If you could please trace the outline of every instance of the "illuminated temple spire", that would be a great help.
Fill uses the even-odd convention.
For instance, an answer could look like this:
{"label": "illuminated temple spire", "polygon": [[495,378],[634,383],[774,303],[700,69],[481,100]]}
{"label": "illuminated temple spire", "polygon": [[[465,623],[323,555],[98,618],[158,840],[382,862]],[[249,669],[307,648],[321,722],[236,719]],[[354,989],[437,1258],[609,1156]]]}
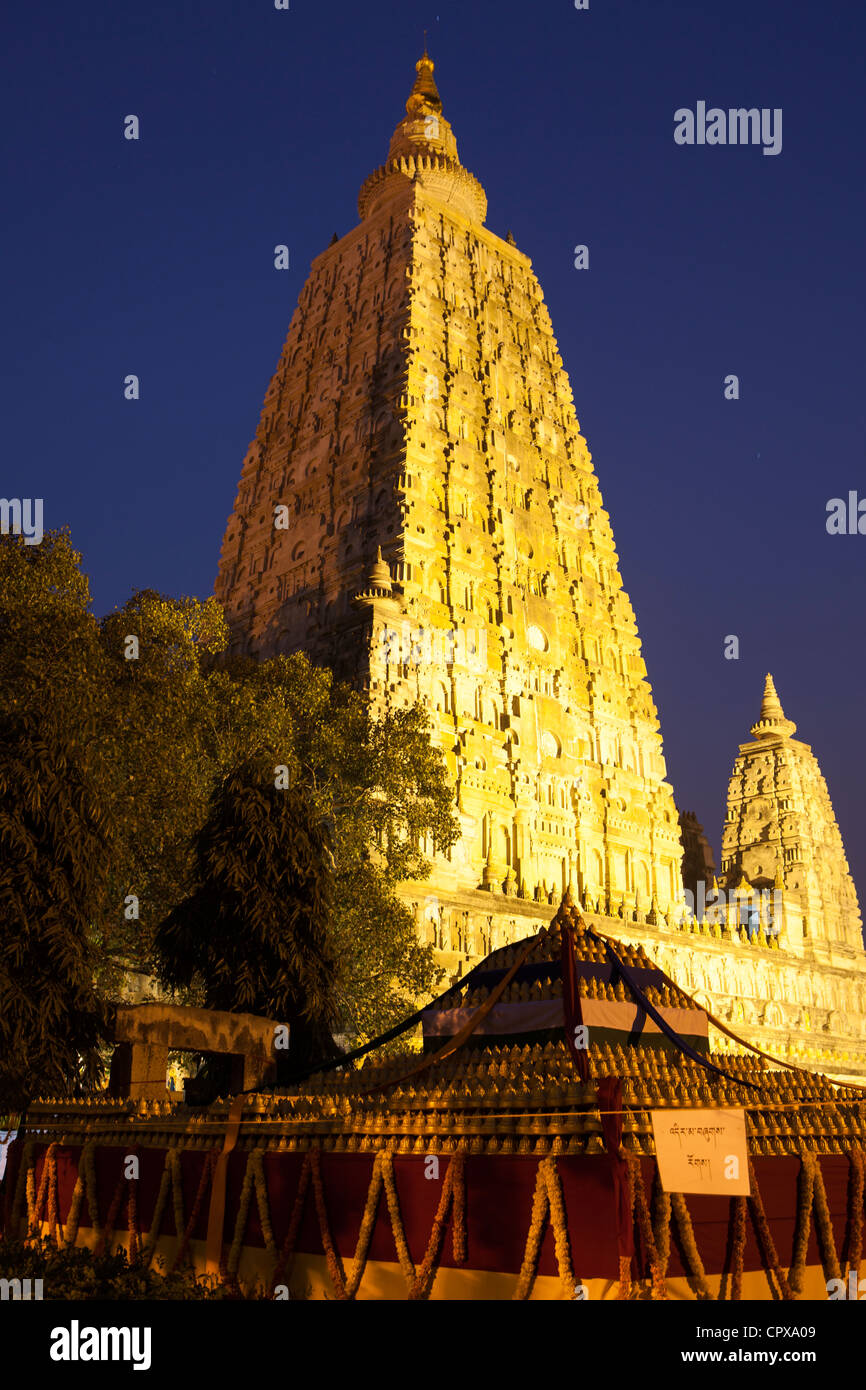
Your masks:
{"label": "illuminated temple spire", "polygon": [[[562,893],[615,917],[614,933],[642,934],[687,984],[705,991],[719,1017],[747,1017],[751,1036],[766,1045],[781,1021],[802,1042],[801,1008],[806,1002],[841,1070],[865,1067],[866,971],[857,901],[827,789],[811,750],[795,738],[769,676],[752,738],[740,748],[730,787],[721,874],[741,868],[752,885],[784,891],[784,937],[758,974],[754,953],[717,937],[676,930],[685,902],[680,868],[686,841],[691,889],[705,883],[709,902],[717,896],[713,854],[694,815],[678,820],[633,607],[623,586],[613,532],[540,283],[513,236],[487,228],[485,190],[463,166],[425,50],[383,162],[360,189],[358,223],[316,256],[301,293],[241,471],[236,501],[226,527],[216,591],[226,610],[233,653],[261,658],[300,651],[368,692],[375,713],[424,706],[456,797],[461,837],[446,855],[430,847],[431,875],[423,882],[399,890],[450,977],[496,946],[534,934]],[[495,75],[479,75],[495,99]]]}
{"label": "illuminated temple spire", "polygon": [[[421,56],[385,160],[360,189],[360,223],[314,260],[243,466],[235,509],[227,526],[217,589],[231,626],[233,650],[261,657],[300,650],[368,691],[376,711],[424,705],[454,788],[462,834],[450,855],[437,854],[423,893],[436,896],[452,943],[481,940],[507,911],[508,931],[518,935],[517,903],[530,912],[572,884],[575,895],[617,906],[656,903],[656,916],[675,917],[683,900],[679,827],[633,609],[623,586],[611,526],[540,286],[528,255],[484,225],[487,198],[478,180],[463,167],[434,76],[433,61]],[[275,508],[290,521],[275,527]]]}
{"label": "illuminated temple spire", "polygon": [[785,715],[771,675],[767,673],[759,719],[750,730],[754,741],[741,744],[730,781],[722,845],[723,872],[730,875],[740,866],[751,883],[797,891],[802,906],[808,939],[862,950],[861,918],[856,894],[827,785],[811,747],[793,737],[797,725]]}

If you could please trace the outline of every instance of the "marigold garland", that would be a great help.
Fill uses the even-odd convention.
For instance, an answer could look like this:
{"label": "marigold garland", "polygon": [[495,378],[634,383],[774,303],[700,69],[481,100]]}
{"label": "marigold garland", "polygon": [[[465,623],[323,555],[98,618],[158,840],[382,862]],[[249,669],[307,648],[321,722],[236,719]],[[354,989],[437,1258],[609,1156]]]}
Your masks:
{"label": "marigold garland", "polygon": [[141,1246],[140,1256],[144,1263],[145,1267],[149,1266],[154,1254],[161,1226],[169,1190],[172,1180],[172,1175],[169,1154],[173,1151],[168,1149],[155,1206],[148,1234]]}
{"label": "marigold garland", "polygon": [[800,1155],[801,1165],[798,1177],[797,1194],[797,1204],[792,1259],[788,1280],[793,1293],[798,1296],[802,1294],[810,1232],[815,1178],[814,1173],[814,1158],[811,1153],[804,1151]]}
{"label": "marigold garland", "polygon": [[731,1199],[733,1204],[733,1220],[734,1224],[731,1281],[731,1301],[742,1301],[742,1279],[743,1275],[746,1240],[746,1225],[747,1203],[746,1197],[741,1195]]}
{"label": "marigold garland", "polygon": [[182,1238],[185,1226],[183,1208],[182,1174],[180,1152],[176,1146],[169,1150],[168,1160],[171,1176],[173,1207],[176,1234],[179,1242]]}
{"label": "marigold garland", "polygon": [[375,1158],[354,1256],[352,1270],[347,1286],[347,1296],[353,1299],[358,1290],[366,1263],[373,1230],[377,1216],[380,1194],[384,1184],[382,1169],[383,1154],[378,1152]]}
{"label": "marigold garland", "polygon": [[749,1162],[749,1171],[751,1195],[748,1200],[754,1226],[760,1242],[766,1263],[765,1268],[772,1293],[773,1289],[770,1273],[775,1274],[782,1297],[786,1301],[794,1300],[795,1295],[781,1266],[767,1220],[751,1156]]}
{"label": "marigold garland", "polygon": [[557,1262],[563,1294],[567,1297],[573,1296],[575,1284],[561,1184],[554,1157],[548,1157],[540,1160],[537,1172],[531,1219],[521,1268],[513,1298],[518,1301],[527,1299],[535,1280],[545,1220],[549,1214],[554,1233]]}
{"label": "marigold garland", "polygon": [[34,1198],[32,1194],[35,1183],[35,1166],[33,1172],[33,1181],[28,1180],[27,1192],[28,1200],[28,1229],[27,1233],[29,1238],[35,1237],[37,1228],[40,1223],[40,1215],[46,1202],[46,1194],[50,1187],[52,1174],[55,1170],[55,1163],[56,1143],[51,1143],[47,1148],[43,1157],[43,1162],[39,1186]]}
{"label": "marigold garland", "polygon": [[849,1177],[847,1197],[847,1227],[845,1249],[847,1261],[846,1278],[846,1287],[852,1271],[859,1282],[863,1242],[864,1206],[864,1155],[859,1145],[854,1144],[849,1152]]}
{"label": "marigold garland", "polygon": [[659,1264],[660,1275],[663,1281],[666,1277],[670,1254],[670,1240],[671,1206],[670,1196],[663,1188],[657,1162],[653,1183],[652,1208],[653,1232]]}
{"label": "marigold garland", "polygon": [[271,1281],[271,1293],[273,1293],[277,1285],[282,1279],[292,1255],[300,1226],[306,1195],[310,1181],[312,1164],[310,1153],[305,1154],[299,1178],[299,1183],[286,1235]]}
{"label": "marigold garland", "polygon": [[311,1177],[318,1222],[329,1275],[338,1300],[344,1301],[348,1299],[345,1278],[340,1257],[333,1244],[328,1223],[321,1175],[320,1152],[317,1147],[311,1150]]}
{"label": "marigold garland", "polygon": [[254,1150],[254,1179],[258,1213],[266,1249],[271,1258],[276,1261],[278,1254],[270,1216],[266,1178],[264,1167],[264,1149]]}
{"label": "marigold garland", "polygon": [[652,1299],[663,1300],[667,1298],[667,1287],[662,1270],[641,1170],[640,1160],[636,1154],[629,1154],[628,1158],[632,1213],[637,1217],[639,1229],[650,1264],[652,1283]]}
{"label": "marigold garland", "polygon": [[229,1254],[225,1264],[228,1275],[233,1279],[236,1275],[240,1260],[243,1237],[245,1233],[255,1177],[254,1164],[254,1150],[249,1153],[242,1185],[236,1222]]}
{"label": "marigold garland", "polygon": [[449,1206],[452,1210],[452,1251],[456,1265],[465,1264],[466,1256],[465,1199],[464,1152],[460,1150],[451,1158],[423,1260],[409,1295],[410,1300],[427,1299],[431,1290],[440,1253]]}
{"label": "marigold garland", "polygon": [[818,1158],[813,1156],[815,1174],[813,1199],[817,1230],[822,1253],[822,1260],[826,1279],[841,1279],[841,1270],[835,1244],[835,1240],[823,1176]]}
{"label": "marigold garland", "polygon": [[82,1148],[79,1165],[83,1165],[88,1212],[92,1229],[98,1236],[101,1229],[99,1218],[97,1185],[96,1180],[95,1151],[96,1147],[94,1141],[87,1141]]}
{"label": "marigold garland", "polygon": [[400,1266],[410,1290],[414,1289],[416,1282],[416,1271],[409,1252],[400,1211],[393,1168],[393,1154],[386,1150],[380,1156],[382,1173],[390,1219]]}
{"label": "marigold garland", "polygon": [[175,1270],[183,1261],[187,1254],[191,1237],[197,1221],[208,1185],[212,1178],[216,1163],[218,1151],[216,1147],[208,1151],[203,1164],[198,1186],[192,1209],[177,1250],[169,1266],[169,1273]]}
{"label": "marigold garland", "polygon": [[46,1154],[45,1164],[48,1170],[47,1187],[47,1214],[48,1234],[51,1241],[57,1245],[61,1243],[60,1233],[58,1223],[58,1187],[57,1144],[51,1144]]}
{"label": "marigold garland", "polygon": [[[823,1176],[817,1155],[804,1151],[801,1155],[801,1169],[798,1182],[798,1203],[793,1257],[788,1279],[791,1290],[797,1296],[802,1295],[809,1239],[813,1213],[825,1277],[841,1279],[841,1268],[835,1245],[835,1240]],[[858,1265],[862,1240],[862,1169],[860,1175],[860,1200],[852,1205],[852,1187],[857,1188],[856,1161],[853,1161],[849,1173],[849,1226],[853,1249],[856,1244]]]}
{"label": "marigold garland", "polygon": [[[273,1261],[272,1290],[280,1280],[294,1252],[310,1182],[329,1277],[338,1300],[354,1300],[361,1285],[384,1188],[397,1257],[411,1301],[430,1297],[450,1213],[455,1265],[466,1261],[465,1154],[460,1149],[451,1156],[423,1260],[415,1269],[400,1208],[392,1151],[384,1148],[375,1157],[350,1275],[346,1274],[330,1230],[319,1148],[305,1154],[285,1241],[278,1251],[272,1223],[263,1147],[255,1147],[248,1155],[233,1238],[222,1272],[227,1283],[235,1285],[254,1191],[266,1251]],[[75,1245],[85,1196],[98,1250],[110,1244],[126,1190],[130,1261],[153,1258],[171,1186],[177,1246],[171,1269],[188,1257],[188,1248],[214,1168],[216,1148],[206,1154],[189,1220],[184,1221],[181,1152],[177,1145],[168,1149],[148,1235],[141,1245],[137,1224],[137,1180],[119,1176],[102,1228],[99,1221],[95,1142],[88,1139],[82,1146],[65,1229],[59,1219],[58,1143],[46,1145],[38,1185],[34,1142],[25,1145],[12,1202],[13,1227],[23,1201],[26,1205],[28,1239],[33,1239],[44,1215],[50,1239]],[[811,1227],[814,1220],[826,1277],[839,1279],[853,1271],[858,1278],[863,1257],[866,1156],[856,1142],[849,1150],[846,1232],[841,1252],[837,1252],[826,1187],[818,1156],[808,1151],[801,1154],[791,1268],[787,1274],[779,1262],[751,1159],[749,1163],[752,1196],[731,1198],[732,1251],[729,1299],[741,1301],[746,1247],[746,1212],[751,1214],[771,1292],[789,1302],[803,1292]],[[639,1158],[632,1154],[627,1159],[631,1211],[650,1263],[653,1299],[666,1299],[672,1220],[676,1220],[689,1284],[700,1301],[712,1298],[684,1195],[664,1193],[657,1168],[649,1201]],[[563,1188],[553,1155],[538,1163],[530,1224],[514,1299],[528,1299],[535,1281],[546,1221],[552,1225],[560,1283],[566,1298],[573,1293],[574,1277]],[[633,1291],[630,1259],[621,1259],[619,1297],[628,1298]],[[718,1297],[726,1298],[724,1279]]]}
{"label": "marigold garland", "polygon": [[541,1242],[542,1230],[549,1203],[545,1179],[541,1163],[539,1163],[533,1199],[533,1205],[523,1260],[513,1299],[517,1301],[525,1300],[528,1296],[534,1281]]}
{"label": "marigold garland", "polygon": [[73,1246],[76,1240],[80,1223],[81,1208],[84,1196],[84,1182],[79,1159],[79,1169],[74,1186],[66,1223],[65,1245],[69,1247]]}
{"label": "marigold garland", "polygon": [[110,1244],[114,1231],[116,1221],[128,1181],[123,1170],[123,1165],[109,1207],[103,1232],[95,1249],[97,1255],[101,1254]]}
{"label": "marigold garland", "polygon": [[17,1235],[19,1231],[19,1224],[22,1218],[22,1204],[29,1214],[31,1200],[35,1200],[34,1151],[35,1146],[33,1140],[29,1140],[25,1143],[22,1153],[21,1161],[18,1169],[15,1191],[13,1197],[11,1219],[11,1230]]}
{"label": "marigold garland", "polygon": [[452,1252],[455,1262],[459,1266],[465,1265],[467,1258],[466,1195],[464,1154],[462,1150],[452,1158],[447,1180],[451,1181],[451,1169],[454,1169],[452,1186],[453,1200],[452,1229]]}
{"label": "marigold garland", "polygon": [[75,1244],[80,1224],[82,1204],[86,1195],[91,1226],[97,1237],[101,1237],[101,1228],[99,1222],[95,1164],[95,1147],[93,1141],[87,1140],[79,1152],[78,1169],[65,1227],[65,1246],[70,1247]]}
{"label": "marigold garland", "polygon": [[129,1244],[128,1257],[130,1264],[137,1265],[142,1257],[141,1234],[138,1222],[138,1178],[130,1179],[127,1203],[127,1220],[129,1236]]}
{"label": "marigold garland", "polygon": [[710,1300],[713,1296],[708,1285],[703,1264],[698,1250],[690,1215],[684,1195],[680,1193],[671,1193],[672,1210],[677,1223],[678,1232],[686,1259],[688,1282],[699,1300]]}

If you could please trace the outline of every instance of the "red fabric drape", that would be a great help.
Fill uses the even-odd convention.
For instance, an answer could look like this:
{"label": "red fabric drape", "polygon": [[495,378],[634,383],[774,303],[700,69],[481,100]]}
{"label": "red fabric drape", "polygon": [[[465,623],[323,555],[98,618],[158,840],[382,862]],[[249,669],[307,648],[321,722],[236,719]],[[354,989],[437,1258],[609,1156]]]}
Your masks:
{"label": "red fabric drape", "polygon": [[617,1242],[620,1257],[631,1257],[634,1252],[634,1233],[631,1212],[628,1167],[621,1150],[623,1126],[622,1101],[622,1083],[620,1077],[606,1076],[598,1079],[597,1088],[602,1129],[613,1178],[617,1219]]}

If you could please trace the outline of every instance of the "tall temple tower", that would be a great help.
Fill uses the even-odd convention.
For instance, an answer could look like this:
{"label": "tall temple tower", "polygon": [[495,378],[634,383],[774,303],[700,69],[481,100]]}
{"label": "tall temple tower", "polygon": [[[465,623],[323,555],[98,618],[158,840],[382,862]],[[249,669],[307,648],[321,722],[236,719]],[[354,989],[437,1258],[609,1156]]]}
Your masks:
{"label": "tall temple tower", "polygon": [[[718,895],[711,850],[694,814],[678,822],[632,608],[621,583],[612,533],[538,282],[525,254],[484,227],[487,197],[462,164],[425,53],[385,162],[360,188],[360,224],[313,261],[248,453],[224,539],[216,591],[227,612],[234,651],[263,657],[300,650],[369,691],[379,710],[424,702],[455,787],[463,837],[425,883],[404,886],[421,934],[454,978],[492,949],[539,929],[570,882],[591,922],[644,950],[718,1019],[775,1056],[845,1076],[866,1076],[866,965],[856,900],[825,784],[809,747],[796,741],[769,679],[753,742],[741,747],[732,778],[723,848],[724,910],[708,910],[705,899]],[[686,912],[681,874],[683,846],[697,913]],[[772,890],[773,916],[748,906],[754,890]],[[739,1046],[719,1030],[712,1042],[721,1052]]]}
{"label": "tall temple tower", "polygon": [[819,944],[848,947],[862,953],[862,923],[857,897],[826,783],[810,746],[793,738],[797,725],[786,718],[771,676],[767,674],[759,720],[751,727],[752,743],[741,744],[730,781],[722,847],[722,871],[728,875],[741,870],[754,886],[770,886],[776,882],[798,895],[802,907],[805,938]]}
{"label": "tall temple tower", "polygon": [[467,935],[478,892],[547,903],[569,886],[606,909],[671,914],[683,904],[679,825],[631,603],[623,589],[612,533],[540,287],[526,255],[484,227],[487,197],[476,178],[464,168],[425,53],[385,162],[363,183],[358,200],[360,224],[313,261],[243,466],[237,499],[227,527],[216,588],[233,632],[233,649],[264,657],[300,649],[370,691],[379,708],[425,702],[455,787],[464,836],[424,890],[460,908]]}

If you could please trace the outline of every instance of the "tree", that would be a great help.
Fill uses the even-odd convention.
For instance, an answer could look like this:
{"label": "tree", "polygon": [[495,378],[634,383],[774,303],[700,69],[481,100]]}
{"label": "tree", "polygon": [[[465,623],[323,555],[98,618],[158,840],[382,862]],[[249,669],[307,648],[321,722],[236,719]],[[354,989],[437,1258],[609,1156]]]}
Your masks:
{"label": "tree", "polygon": [[432,866],[420,846],[428,840],[435,852],[445,852],[460,835],[442,754],[431,742],[428,718],[421,706],[374,715],[366,695],[334,680],[330,670],[314,667],[304,654],[259,663],[238,663],[228,672],[235,684],[252,688],[272,727],[283,730],[283,756],[331,832],[334,860],[333,895],[328,938],[336,968],[335,997],[341,1030],[364,1040],[396,1023],[441,977],[430,945],[419,941],[414,920],[398,890],[403,882],[424,880]]}
{"label": "tree", "polygon": [[0,535],[0,715],[26,712],[29,717],[46,717],[58,732],[65,731],[74,743],[93,737],[100,724],[100,705],[105,692],[105,672],[98,626],[90,611],[89,583],[80,570],[81,556],[72,546],[68,531],[47,532],[39,546],[27,546],[21,536]]}
{"label": "tree", "polygon": [[[225,646],[228,635],[222,610],[215,600],[170,599],[151,590],[137,590],[122,608],[103,618],[98,628],[105,674],[107,708],[102,731],[102,783],[114,814],[116,851],[111,876],[114,911],[104,930],[105,951],[141,968],[148,968],[154,926],[188,893],[194,868],[193,843],[205,820],[215,786],[242,753],[235,720],[222,721],[207,678],[209,660]],[[135,899],[135,915],[125,916],[124,904]]]}
{"label": "tree", "polygon": [[35,1094],[65,1095],[95,1083],[101,1071],[100,1048],[110,1035],[109,1010],[95,988],[96,957],[90,932],[91,921],[102,912],[103,877],[109,835],[106,817],[90,785],[81,753],[43,719],[27,713],[0,716],[0,1109],[25,1106]]}
{"label": "tree", "polygon": [[332,1038],[334,965],[327,948],[327,927],[330,904],[330,874],[325,832],[301,784],[288,785],[275,754],[263,751],[234,770],[222,781],[196,844],[196,889],[158,926],[154,946],[162,978],[173,987],[189,990],[198,987],[205,1007],[260,1014],[290,1026],[289,1061],[297,1068],[335,1051]]}
{"label": "tree", "polygon": [[104,851],[105,891],[89,923],[102,991],[116,997],[122,983],[121,965],[152,973],[154,928],[199,888],[195,840],[211,813],[213,796],[229,773],[266,748],[273,749],[330,835],[334,859],[327,947],[335,968],[334,1000],[342,1031],[366,1038],[394,1023],[438,979],[432,949],[418,941],[414,923],[398,891],[403,881],[424,879],[430,868],[421,843],[446,851],[459,834],[442,754],[432,746],[425,714],[420,708],[374,715],[367,698],[299,655],[262,662],[223,660],[228,628],[216,600],[173,599],[149,590],[138,590],[124,607],[97,622],[90,611],[89,587],[67,532],[47,533],[39,547],[26,547],[19,537],[0,536],[0,715],[27,712],[86,764],[88,785],[112,826],[111,842]]}

